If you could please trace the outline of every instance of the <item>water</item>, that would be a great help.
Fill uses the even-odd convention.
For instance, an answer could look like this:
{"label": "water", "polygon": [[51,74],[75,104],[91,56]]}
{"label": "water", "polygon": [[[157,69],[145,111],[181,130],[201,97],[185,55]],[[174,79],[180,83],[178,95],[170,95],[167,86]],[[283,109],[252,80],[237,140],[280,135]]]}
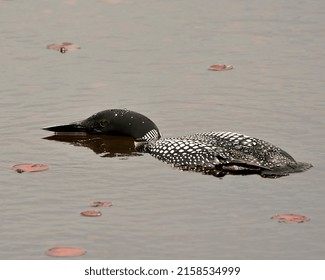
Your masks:
{"label": "water", "polygon": [[[259,1],[135,1],[111,0],[93,1],[62,0],[49,2],[0,1],[1,111],[1,209],[0,259],[50,259],[44,254],[49,248],[59,246],[79,246],[89,251],[79,259],[321,259],[325,258],[324,147],[324,35],[325,1],[264,1],[262,6]],[[105,157],[87,148],[43,139],[51,134],[39,128],[82,120],[94,113],[109,108],[127,108],[141,113],[152,119],[166,137],[206,131],[235,131],[267,140],[281,147],[300,161],[311,162],[315,167],[306,172],[275,179],[264,179],[258,176],[230,176],[220,179],[195,173],[178,171],[148,155],[137,156]],[[276,213],[296,213],[308,215],[312,221],[302,224],[280,224],[269,218]],[[88,202],[97,200],[112,201],[113,207],[102,209],[103,215],[97,218],[82,217],[79,212],[89,209]],[[50,169],[44,172],[19,174],[10,169],[11,165],[25,162],[49,164]],[[64,54],[46,48],[46,44],[68,41],[80,45],[82,49]],[[208,66],[217,63],[232,64],[235,70],[221,72],[207,71]]]}

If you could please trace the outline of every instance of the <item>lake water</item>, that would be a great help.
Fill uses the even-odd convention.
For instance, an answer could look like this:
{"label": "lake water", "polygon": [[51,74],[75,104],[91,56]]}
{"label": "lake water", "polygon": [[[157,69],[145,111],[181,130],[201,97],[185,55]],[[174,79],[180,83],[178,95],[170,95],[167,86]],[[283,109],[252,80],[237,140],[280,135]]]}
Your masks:
{"label": "lake water", "polygon": [[[0,1],[1,112],[0,141],[1,153],[0,166],[1,208],[0,259],[51,259],[45,253],[50,247],[73,246],[85,248],[88,253],[76,259],[325,259],[325,228],[324,129],[325,1],[306,1],[235,1],[191,0],[183,1],[102,0],[95,1],[59,0],[55,1]],[[234,131],[264,139],[284,149],[299,161],[310,162],[315,166],[306,172],[275,179],[266,179],[259,176],[228,176],[221,178],[176,170],[148,155],[107,157],[88,148],[67,143],[42,139],[52,134],[40,128],[80,120],[108,108],[127,108],[141,113],[152,119],[166,138],[207,131]],[[282,224],[269,218],[277,213],[295,213],[307,215],[312,220],[301,224]],[[43,172],[19,174],[10,169],[12,165],[25,162],[49,164],[49,169]],[[113,207],[99,209],[103,215],[96,218],[82,217],[79,212],[90,209],[89,201],[112,201]],[[49,44],[65,41],[80,45],[81,49],[63,54],[45,48]],[[211,64],[234,65],[234,70],[219,72],[206,70]]]}

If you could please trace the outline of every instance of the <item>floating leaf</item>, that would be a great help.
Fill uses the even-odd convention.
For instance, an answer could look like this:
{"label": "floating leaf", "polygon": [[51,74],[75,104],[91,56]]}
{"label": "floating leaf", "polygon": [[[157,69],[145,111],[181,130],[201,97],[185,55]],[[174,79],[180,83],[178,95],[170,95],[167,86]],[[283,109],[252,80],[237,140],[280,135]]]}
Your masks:
{"label": "floating leaf", "polygon": [[19,173],[28,172],[36,172],[46,170],[49,168],[48,165],[44,164],[38,164],[26,163],[22,163],[24,164],[19,164],[12,166],[12,169]]}
{"label": "floating leaf", "polygon": [[92,202],[91,201],[90,206],[95,207],[108,207],[112,206],[112,203],[111,202],[107,202],[95,201],[96,202]]}
{"label": "floating leaf", "polygon": [[54,43],[47,45],[47,49],[50,49],[60,51],[62,53],[64,53],[68,51],[72,51],[74,50],[81,49],[81,47],[72,43],[68,42],[64,42],[61,44],[54,44]]}
{"label": "floating leaf", "polygon": [[69,257],[80,256],[86,254],[87,251],[84,249],[76,247],[55,247],[50,249],[45,253],[49,256],[56,257]]}
{"label": "floating leaf", "polygon": [[80,213],[81,215],[89,217],[97,217],[102,215],[103,214],[99,211],[91,210],[87,210],[89,211],[84,211]]}
{"label": "floating leaf", "polygon": [[306,222],[310,220],[310,218],[304,215],[296,214],[279,214],[272,216],[271,219],[278,219],[278,222],[281,223],[301,223]]}
{"label": "floating leaf", "polygon": [[213,65],[209,66],[208,70],[215,71],[219,71],[232,70],[233,68],[233,66],[231,65],[219,64],[215,64],[217,65]]}

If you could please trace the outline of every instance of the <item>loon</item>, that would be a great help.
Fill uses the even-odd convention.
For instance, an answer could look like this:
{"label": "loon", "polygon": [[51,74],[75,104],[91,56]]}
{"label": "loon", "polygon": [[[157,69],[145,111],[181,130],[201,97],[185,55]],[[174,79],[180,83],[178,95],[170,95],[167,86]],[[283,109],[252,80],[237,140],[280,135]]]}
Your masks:
{"label": "loon", "polygon": [[159,130],[154,122],[142,114],[132,111],[124,109],[109,109],[97,113],[82,121],[74,122],[66,125],[62,125],[43,128],[43,129],[57,133],[78,133],[111,135],[133,137],[136,149],[142,152],[147,153],[164,162],[182,170],[190,170],[221,177],[227,174],[258,174],[264,177],[279,177],[289,175],[289,173],[300,172],[305,171],[313,166],[308,163],[297,162],[293,157],[283,150],[268,142],[252,137],[243,134],[230,132],[207,132],[173,138],[162,138]]}

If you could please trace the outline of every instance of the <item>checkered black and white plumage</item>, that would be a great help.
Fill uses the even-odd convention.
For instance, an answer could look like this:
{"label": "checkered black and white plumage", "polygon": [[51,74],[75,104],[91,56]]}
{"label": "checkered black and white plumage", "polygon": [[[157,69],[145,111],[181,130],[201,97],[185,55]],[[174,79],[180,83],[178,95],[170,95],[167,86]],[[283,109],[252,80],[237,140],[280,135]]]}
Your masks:
{"label": "checkered black and white plumage", "polygon": [[155,130],[157,129],[153,129],[149,131],[145,134],[145,135],[141,137],[141,139],[146,141],[149,142],[155,141],[159,139],[160,137],[159,131]]}
{"label": "checkered black and white plumage", "polygon": [[[168,138],[162,139],[149,143],[146,149],[151,155],[162,161],[184,170],[209,171],[213,170],[234,171],[261,171],[272,174],[271,170],[276,170],[279,175],[283,171],[283,175],[292,171],[300,165],[288,153],[268,142],[242,134],[229,132],[208,132],[184,136],[176,138]],[[311,166],[309,165],[303,165],[303,170]]]}

